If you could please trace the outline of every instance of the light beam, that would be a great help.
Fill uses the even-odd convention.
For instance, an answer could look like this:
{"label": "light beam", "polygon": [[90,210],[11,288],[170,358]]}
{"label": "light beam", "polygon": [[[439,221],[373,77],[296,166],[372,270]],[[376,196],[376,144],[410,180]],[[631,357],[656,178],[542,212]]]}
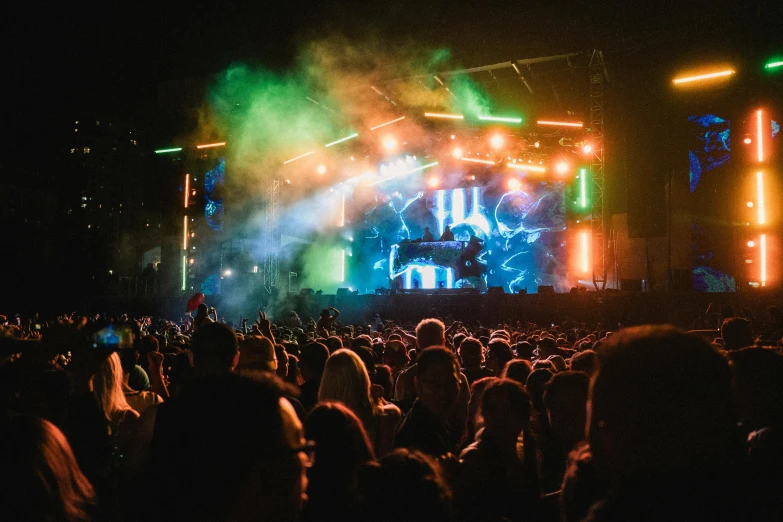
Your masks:
{"label": "light beam", "polygon": [[674,84],[680,84],[687,83],[709,79],[730,76],[736,72],[732,70],[725,70],[711,73],[688,77],[675,78],[673,81]]}

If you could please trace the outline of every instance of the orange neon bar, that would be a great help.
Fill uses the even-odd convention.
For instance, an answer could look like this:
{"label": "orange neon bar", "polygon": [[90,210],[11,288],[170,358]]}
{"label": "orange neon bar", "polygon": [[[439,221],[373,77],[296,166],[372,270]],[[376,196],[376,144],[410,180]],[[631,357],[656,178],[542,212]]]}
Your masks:
{"label": "orange neon bar", "polygon": [[580,122],[564,122],[544,120],[538,120],[537,123],[539,125],[562,126],[569,127],[582,128],[584,123]]}
{"label": "orange neon bar", "polygon": [[763,172],[759,171],[756,176],[757,178],[757,195],[758,217],[758,224],[765,224],[766,220],[765,212],[764,197]]}
{"label": "orange neon bar", "polygon": [[188,245],[188,217],[184,215],[183,224],[183,249],[187,251]]}
{"label": "orange neon bar", "polygon": [[211,148],[215,147],[224,146],[226,145],[226,142],[216,142],[218,143],[214,143],[199,145],[197,145],[197,149]]}
{"label": "orange neon bar", "polygon": [[288,160],[283,162],[283,164],[287,164],[302,158],[310,155],[314,153],[316,151],[314,150],[309,152],[308,152],[301,155]]}
{"label": "orange neon bar", "polygon": [[763,146],[763,138],[762,111],[758,109],[757,114],[757,133],[758,135],[757,139],[758,159],[759,163],[764,161]]}
{"label": "orange neon bar", "polygon": [[398,118],[378,125],[370,128],[371,131],[387,126],[405,119],[405,116]]}
{"label": "orange neon bar", "polygon": [[723,71],[688,77],[679,78],[673,79],[673,83],[676,84],[686,83],[708,79],[732,75],[736,72],[732,70],[725,70]]}
{"label": "orange neon bar", "polygon": [[463,161],[477,163],[489,165],[495,165],[495,162],[493,161],[488,160],[476,159],[466,157],[462,157],[461,160]]}
{"label": "orange neon bar", "polygon": [[527,165],[523,164],[507,163],[506,166],[510,168],[523,171],[527,171],[538,172],[542,173],[546,172],[546,168],[539,166]]}
{"label": "orange neon bar", "polygon": [[586,273],[589,269],[588,262],[589,257],[588,254],[588,237],[587,232],[581,232],[581,243],[582,265],[582,271]]}
{"label": "orange neon bar", "polygon": [[190,178],[189,174],[186,174],[185,178],[184,197],[184,208],[187,208],[189,203],[190,188],[189,187]]}
{"label": "orange neon bar", "polygon": [[761,285],[764,286],[766,285],[767,277],[767,266],[766,235],[762,234],[760,237],[760,260],[761,268],[760,275]]}
{"label": "orange neon bar", "polygon": [[463,120],[464,116],[461,114],[451,114],[437,113],[425,112],[423,116],[433,118],[456,119]]}

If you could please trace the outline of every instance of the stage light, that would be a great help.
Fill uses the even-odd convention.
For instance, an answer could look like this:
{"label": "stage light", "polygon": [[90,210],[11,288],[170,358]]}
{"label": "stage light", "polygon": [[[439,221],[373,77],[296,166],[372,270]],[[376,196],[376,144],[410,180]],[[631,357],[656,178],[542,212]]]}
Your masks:
{"label": "stage light", "polygon": [[437,113],[425,112],[424,115],[426,117],[433,118],[450,119],[454,119],[463,120],[464,116],[460,114],[453,114]]}
{"label": "stage light", "polygon": [[565,174],[568,170],[569,167],[567,163],[563,162],[561,162],[556,165],[556,172],[559,174]]}
{"label": "stage light", "polygon": [[760,170],[757,174],[757,192],[758,214],[758,224],[765,224],[764,191],[763,178],[763,174]]}
{"label": "stage light", "polygon": [[722,77],[726,77],[731,75],[736,72],[732,70],[724,70],[720,71],[711,73],[688,77],[675,78],[673,81],[674,84],[680,84]]}
{"label": "stage light", "polygon": [[199,145],[197,145],[197,149],[201,149],[218,147],[227,145],[226,144],[226,142],[216,142],[218,143],[214,143]]}
{"label": "stage light", "polygon": [[491,145],[494,149],[498,149],[502,147],[504,143],[504,139],[502,135],[498,134],[494,134],[490,139],[490,143]]}
{"label": "stage light", "polygon": [[766,235],[761,233],[760,240],[760,259],[761,265],[760,276],[761,286],[766,286],[767,277],[766,240]]}
{"label": "stage light", "polygon": [[354,133],[348,136],[332,142],[325,145],[327,148],[344,142],[355,138],[358,137],[358,133]]}
{"label": "stage light", "polygon": [[476,177],[475,175],[471,175],[470,178],[471,181],[475,181]]}
{"label": "stage light", "polygon": [[189,264],[191,265],[195,264],[195,258],[190,258],[189,260]]}
{"label": "stage light", "polygon": [[439,184],[439,180],[438,178],[433,176],[433,177],[428,178],[427,183],[430,188],[437,188]]}
{"label": "stage light", "polygon": [[593,148],[591,144],[584,144],[582,147],[582,152],[586,154],[588,154],[592,152]]}
{"label": "stage light", "polygon": [[326,173],[327,169],[325,165],[321,164],[317,166],[316,171],[319,175],[322,175]]}
{"label": "stage light", "polygon": [[286,179],[283,181],[287,184],[290,184],[291,182],[291,180],[290,179]]}
{"label": "stage light", "polygon": [[188,246],[188,217],[184,215],[183,222],[183,250],[187,250]]}
{"label": "stage light", "polygon": [[753,208],[754,204],[752,201],[748,201],[746,204],[748,208]]}
{"label": "stage light", "polygon": [[456,139],[456,135],[452,134],[450,137],[450,139],[454,140]]}
{"label": "stage light", "polygon": [[582,268],[582,272],[587,273],[589,269],[589,259],[588,240],[588,236],[587,232],[581,232],[580,236],[581,242],[581,254]]}
{"label": "stage light", "polygon": [[534,147],[536,148],[540,148],[540,143],[541,142],[537,141],[534,143]]}
{"label": "stage light", "polygon": [[296,157],[295,157],[283,162],[283,164],[287,164],[292,162],[310,155],[314,153],[315,151],[313,150]]}
{"label": "stage light", "polygon": [[171,153],[176,152],[182,151],[182,150],[181,146],[177,148],[172,148],[155,150],[154,152],[157,154]]}
{"label": "stage light", "polygon": [[744,143],[748,145],[752,143],[752,139],[750,137],[746,137],[743,141]]}
{"label": "stage light", "polygon": [[230,277],[232,274],[232,270],[230,269],[226,269],[223,273],[224,276],[226,277]]}
{"label": "stage light", "polygon": [[540,125],[555,126],[559,126],[579,128],[583,127],[583,122],[564,122],[556,121],[542,120],[538,120],[536,124]]}
{"label": "stage light", "polygon": [[397,146],[397,140],[392,136],[386,136],[383,140],[382,144],[385,149],[390,152],[396,150]]}
{"label": "stage light", "polygon": [[182,283],[181,290],[185,292],[187,285],[187,256],[183,256],[182,259]]}
{"label": "stage light", "polygon": [[371,131],[387,126],[405,119],[405,116],[398,118],[384,123],[370,128]]}
{"label": "stage light", "polygon": [[546,168],[540,166],[536,166],[523,164],[507,163],[505,167],[511,168],[516,170],[534,172],[542,173],[546,172]]}
{"label": "stage light", "polygon": [[762,122],[762,111],[758,109],[757,114],[757,154],[759,162],[763,162],[764,158],[763,147],[763,138],[762,131],[763,133]]}
{"label": "stage light", "polygon": [[751,240],[747,242],[747,246],[751,248],[755,247],[755,242],[752,240]]}
{"label": "stage light", "polygon": [[189,189],[190,179],[190,175],[186,174],[185,178],[184,197],[184,208],[187,208],[189,203],[190,187]]}
{"label": "stage light", "polygon": [[586,187],[587,169],[580,169],[580,208],[587,208],[587,185]]}
{"label": "stage light", "polygon": [[494,161],[478,159],[464,157],[460,160],[468,162],[484,164],[489,165],[495,165]]}
{"label": "stage light", "polygon": [[773,61],[766,64],[765,64],[764,68],[767,69],[775,69],[783,66],[783,61]]}
{"label": "stage light", "polygon": [[520,188],[521,184],[519,180],[515,178],[510,178],[507,183],[509,190],[514,191],[518,190]]}
{"label": "stage light", "polygon": [[519,124],[522,123],[522,118],[510,117],[483,116],[479,116],[479,120],[484,121],[498,122],[505,123],[515,123]]}
{"label": "stage light", "polygon": [[462,157],[463,155],[463,150],[459,147],[457,147],[452,150],[452,156],[458,159]]}
{"label": "stage light", "polygon": [[259,267],[258,265],[254,265],[253,268],[253,273],[258,273],[259,271]]}

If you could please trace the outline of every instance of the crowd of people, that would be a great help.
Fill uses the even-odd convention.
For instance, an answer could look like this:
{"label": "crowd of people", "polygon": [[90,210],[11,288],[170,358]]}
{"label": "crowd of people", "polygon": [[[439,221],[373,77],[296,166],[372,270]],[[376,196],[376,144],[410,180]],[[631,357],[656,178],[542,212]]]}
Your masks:
{"label": "crowd of people", "polygon": [[655,520],[783,520],[783,314],[771,306],[767,317],[752,322],[727,307],[715,321],[687,331],[666,324],[615,328],[587,323],[482,325],[439,318],[435,310],[416,324],[398,324],[375,317],[365,325],[343,324],[335,308],[304,322],[295,311],[274,321],[261,311],[257,319],[230,326],[220,321],[216,310],[202,303],[192,320],[173,322],[150,317],[68,314],[49,320],[0,317],[0,399],[5,410],[0,421],[0,509],[4,520],[77,521],[358,521],[547,522]]}

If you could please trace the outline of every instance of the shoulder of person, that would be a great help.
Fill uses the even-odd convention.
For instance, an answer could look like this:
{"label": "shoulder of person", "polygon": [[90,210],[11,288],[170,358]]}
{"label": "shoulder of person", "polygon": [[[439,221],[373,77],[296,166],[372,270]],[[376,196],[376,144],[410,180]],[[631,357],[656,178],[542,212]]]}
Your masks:
{"label": "shoulder of person", "polygon": [[394,404],[386,402],[380,405],[378,411],[382,417],[387,417],[399,419],[401,416],[401,411],[399,407]]}

